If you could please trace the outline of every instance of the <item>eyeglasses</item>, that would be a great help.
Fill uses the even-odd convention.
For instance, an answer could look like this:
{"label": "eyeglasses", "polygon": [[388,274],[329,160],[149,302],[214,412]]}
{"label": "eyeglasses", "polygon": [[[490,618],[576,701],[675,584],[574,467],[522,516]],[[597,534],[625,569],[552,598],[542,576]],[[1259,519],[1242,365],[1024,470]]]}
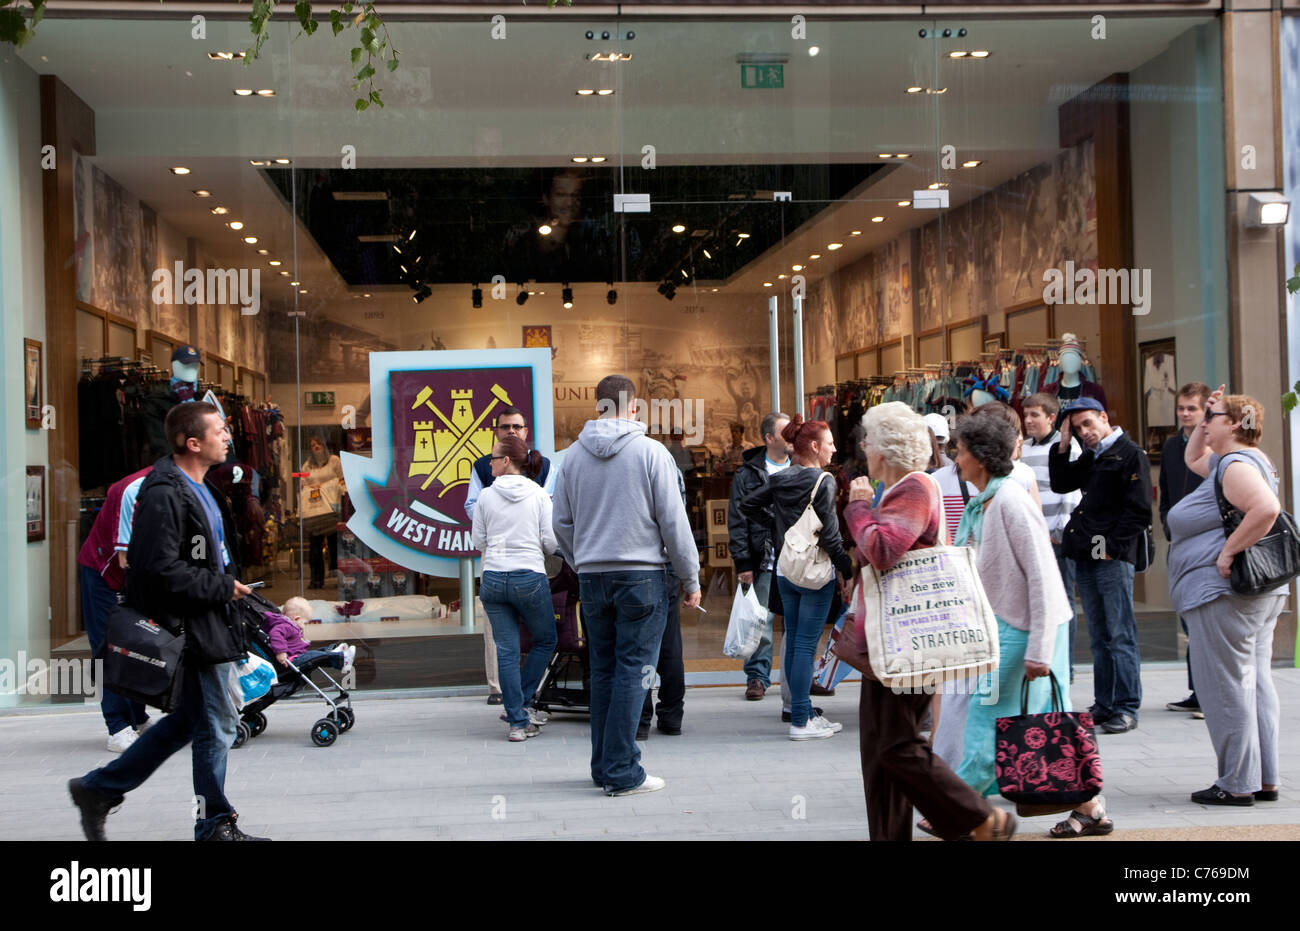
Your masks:
{"label": "eyeglasses", "polygon": [[515,432],[521,432],[526,429],[526,425],[522,424],[498,424],[496,428],[500,431]]}
{"label": "eyeglasses", "polygon": [[507,459],[508,457],[504,455],[492,455],[490,457],[491,461],[495,461],[500,460]]}
{"label": "eyeglasses", "polygon": [[1229,416],[1229,411],[1215,411],[1207,409],[1204,419],[1204,422],[1208,423],[1213,420],[1214,417],[1221,416]]}

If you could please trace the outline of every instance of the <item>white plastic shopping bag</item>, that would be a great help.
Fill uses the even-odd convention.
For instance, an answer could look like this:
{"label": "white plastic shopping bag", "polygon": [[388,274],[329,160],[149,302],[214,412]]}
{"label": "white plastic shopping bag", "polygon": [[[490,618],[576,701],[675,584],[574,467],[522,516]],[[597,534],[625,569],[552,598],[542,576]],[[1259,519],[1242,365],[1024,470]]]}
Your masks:
{"label": "white plastic shopping bag", "polygon": [[271,663],[254,653],[249,653],[245,658],[229,664],[228,688],[231,698],[237,709],[242,710],[244,706],[265,695],[277,681],[275,670]]}
{"label": "white plastic shopping bag", "polygon": [[735,596],[724,643],[723,651],[726,656],[747,660],[757,650],[767,618],[767,609],[760,601],[753,585],[738,584]]}

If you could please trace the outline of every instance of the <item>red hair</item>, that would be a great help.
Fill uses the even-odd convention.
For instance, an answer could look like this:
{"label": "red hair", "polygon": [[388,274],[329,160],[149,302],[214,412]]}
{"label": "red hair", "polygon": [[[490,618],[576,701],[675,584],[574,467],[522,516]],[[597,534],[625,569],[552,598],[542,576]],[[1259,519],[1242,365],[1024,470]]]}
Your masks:
{"label": "red hair", "polygon": [[802,458],[811,458],[811,443],[820,442],[823,431],[829,431],[829,425],[824,421],[804,421],[801,415],[796,413],[793,418],[782,431],[782,437],[794,447],[795,454]]}

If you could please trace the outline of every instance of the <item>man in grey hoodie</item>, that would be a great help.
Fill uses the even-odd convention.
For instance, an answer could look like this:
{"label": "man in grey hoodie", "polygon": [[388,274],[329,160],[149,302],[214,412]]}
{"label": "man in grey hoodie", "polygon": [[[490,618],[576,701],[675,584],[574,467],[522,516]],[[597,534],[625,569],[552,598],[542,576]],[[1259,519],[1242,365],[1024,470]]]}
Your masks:
{"label": "man in grey hoodie", "polygon": [[562,555],[578,573],[583,618],[587,628],[591,670],[592,779],[610,795],[621,796],[655,791],[664,787],[664,780],[644,772],[635,738],[643,701],[653,678],[670,602],[678,593],[667,589],[670,563],[685,593],[684,608],[699,607],[699,557],[679,488],[679,473],[668,449],[646,437],[646,425],[634,419],[637,405],[633,383],[623,375],[608,375],[596,388],[598,419],[586,423],[576,443],[568,451],[554,493],[553,524]]}

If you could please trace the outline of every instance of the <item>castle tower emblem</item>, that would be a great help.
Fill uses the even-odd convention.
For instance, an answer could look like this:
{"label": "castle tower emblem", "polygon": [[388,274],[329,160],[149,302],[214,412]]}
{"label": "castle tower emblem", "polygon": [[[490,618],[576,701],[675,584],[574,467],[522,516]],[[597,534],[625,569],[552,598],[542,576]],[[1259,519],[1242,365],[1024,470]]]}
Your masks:
{"label": "castle tower emblem", "polygon": [[504,389],[494,383],[490,390],[492,398],[476,416],[473,411],[474,389],[454,389],[450,390],[451,416],[446,415],[432,402],[433,390],[426,385],[418,394],[410,410],[426,406],[437,419],[412,422],[414,434],[413,455],[408,472],[408,478],[420,475],[427,476],[420,486],[423,491],[435,480],[442,483],[441,497],[453,488],[468,482],[475,460],[490,453],[494,442],[493,429],[481,425],[500,403],[510,406],[512,402]]}

